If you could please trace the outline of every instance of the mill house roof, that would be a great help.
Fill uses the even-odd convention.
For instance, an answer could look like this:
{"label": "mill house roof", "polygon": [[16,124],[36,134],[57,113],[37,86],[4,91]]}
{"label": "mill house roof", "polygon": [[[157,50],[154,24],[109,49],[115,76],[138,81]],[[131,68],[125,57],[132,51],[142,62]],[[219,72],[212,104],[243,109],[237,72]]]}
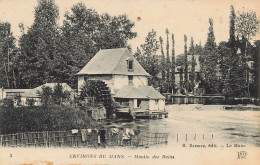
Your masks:
{"label": "mill house roof", "polygon": [[[147,76],[151,76],[144,69],[140,64],[128,50],[127,48],[117,48],[115,49],[107,49],[101,50],[85,65],[81,71],[76,74],[77,75],[100,75],[104,74],[121,75],[126,75]],[[128,66],[128,61],[132,61],[133,63],[133,69],[130,71],[127,66]]]}

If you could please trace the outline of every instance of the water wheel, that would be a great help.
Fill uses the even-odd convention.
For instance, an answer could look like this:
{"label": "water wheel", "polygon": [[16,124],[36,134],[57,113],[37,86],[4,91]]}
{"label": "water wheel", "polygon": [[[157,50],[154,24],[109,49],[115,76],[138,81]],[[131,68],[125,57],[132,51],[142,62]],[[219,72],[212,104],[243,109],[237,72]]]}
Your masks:
{"label": "water wheel", "polygon": [[84,101],[85,97],[92,97],[95,99],[95,103],[102,103],[106,109],[106,118],[112,118],[114,109],[114,102],[109,88],[105,82],[98,80],[89,80],[85,82],[81,89],[80,94],[80,99]]}

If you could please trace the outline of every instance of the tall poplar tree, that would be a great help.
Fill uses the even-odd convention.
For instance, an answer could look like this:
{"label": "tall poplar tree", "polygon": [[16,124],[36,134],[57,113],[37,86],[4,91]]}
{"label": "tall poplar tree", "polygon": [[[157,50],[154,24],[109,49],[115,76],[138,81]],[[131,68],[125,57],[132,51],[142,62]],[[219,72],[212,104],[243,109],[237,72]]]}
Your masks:
{"label": "tall poplar tree", "polygon": [[161,36],[159,39],[160,40],[161,54],[161,65],[162,79],[164,81],[166,77],[165,70],[166,70],[165,63],[165,57],[163,47],[163,40]]}
{"label": "tall poplar tree", "polygon": [[169,52],[169,31],[167,27],[166,30],[167,31],[165,31],[167,39],[166,46],[166,72],[167,86],[167,92],[169,92],[169,89],[170,85],[169,87],[170,79],[170,70],[171,66]]}
{"label": "tall poplar tree", "polygon": [[[224,74],[223,77],[224,77],[223,84],[224,84],[223,93],[224,95],[229,97],[240,96],[244,96],[246,91],[245,92],[246,86],[246,79],[245,75],[246,67],[245,58],[244,56],[245,50],[243,47],[241,50],[242,54],[237,54],[238,46],[238,40],[236,40],[235,31],[236,31],[235,26],[235,22],[236,18],[235,11],[233,6],[231,6],[230,9],[230,22],[229,37],[228,46],[231,51],[231,53],[230,54],[226,53],[224,58],[223,61],[225,65],[222,69]],[[242,36],[242,42],[244,42],[244,38]]]}
{"label": "tall poplar tree", "polygon": [[194,49],[194,41],[192,36],[191,39],[190,51],[192,55],[191,68],[191,81],[190,79],[191,83],[191,88],[193,91],[195,84],[195,68],[196,62],[195,64]]}
{"label": "tall poplar tree", "polygon": [[215,38],[213,26],[213,21],[210,17],[209,21],[210,27],[209,25],[209,30],[207,40],[203,50],[202,54],[200,58],[200,62],[204,80],[205,80],[205,84],[206,92],[209,93],[215,93],[213,94],[219,93],[219,82],[217,77],[218,57],[219,56],[216,46]]}
{"label": "tall poplar tree", "polygon": [[16,70],[15,61],[17,57],[17,49],[15,45],[15,39],[11,31],[11,27],[10,23],[6,22],[0,22],[0,89],[1,87],[8,88],[15,88],[16,86],[16,73],[15,75]]}
{"label": "tall poplar tree", "polygon": [[184,35],[184,58],[185,56],[184,65],[184,84],[186,91],[188,88],[188,68],[187,53],[187,37],[188,36]]}
{"label": "tall poplar tree", "polygon": [[175,67],[176,69],[175,62],[175,45],[174,34],[172,34],[172,61],[171,65],[172,63],[171,68],[171,74],[172,72],[171,79],[171,83],[172,93],[175,92],[175,86],[176,88],[175,83]]}

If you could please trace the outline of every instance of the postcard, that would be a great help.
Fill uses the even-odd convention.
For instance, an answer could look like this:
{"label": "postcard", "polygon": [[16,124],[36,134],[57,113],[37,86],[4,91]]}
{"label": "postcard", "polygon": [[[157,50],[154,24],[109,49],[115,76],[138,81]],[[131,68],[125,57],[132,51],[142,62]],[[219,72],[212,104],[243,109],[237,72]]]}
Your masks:
{"label": "postcard", "polygon": [[260,0],[214,0],[210,1],[202,0],[54,0],[0,0],[0,164],[7,165],[133,165],[154,164],[166,165],[179,164],[191,165],[202,164],[253,164],[260,164],[260,102],[259,98],[260,14]]}

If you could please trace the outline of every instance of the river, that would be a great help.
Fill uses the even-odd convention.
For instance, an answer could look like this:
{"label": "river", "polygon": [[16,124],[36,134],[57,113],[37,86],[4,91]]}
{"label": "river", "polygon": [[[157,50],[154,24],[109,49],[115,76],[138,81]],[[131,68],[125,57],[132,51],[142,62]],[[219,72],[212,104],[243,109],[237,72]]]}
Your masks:
{"label": "river", "polygon": [[131,126],[135,128],[139,128],[145,130],[156,133],[168,133],[168,145],[179,146],[184,143],[201,144],[216,144],[221,145],[234,144],[250,146],[260,146],[260,111],[238,111],[234,110],[230,111],[223,109],[223,105],[212,105],[190,104],[175,105],[167,105],[166,108],[169,113],[168,118],[158,119],[141,119],[129,122],[120,122],[121,125],[126,126]]}

